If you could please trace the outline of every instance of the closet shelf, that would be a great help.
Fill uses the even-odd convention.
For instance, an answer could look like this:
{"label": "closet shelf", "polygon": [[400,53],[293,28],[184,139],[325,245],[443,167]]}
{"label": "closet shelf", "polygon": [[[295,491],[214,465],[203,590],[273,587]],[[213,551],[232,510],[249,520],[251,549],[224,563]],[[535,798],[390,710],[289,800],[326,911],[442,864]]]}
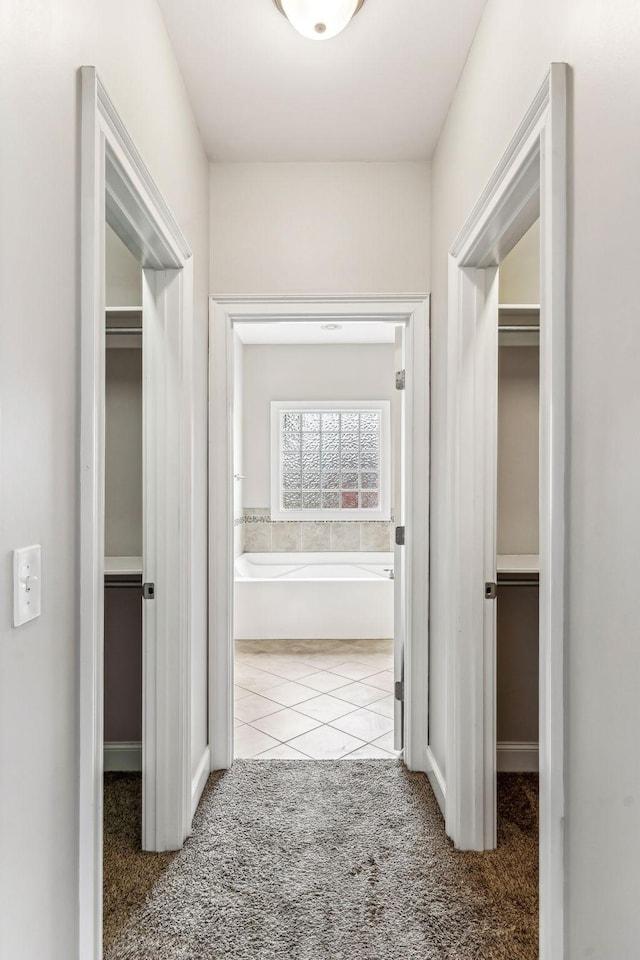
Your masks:
{"label": "closet shelf", "polygon": [[539,313],[540,309],[540,304],[516,304],[500,303],[498,306],[499,312],[502,312],[514,314],[526,315]]}
{"label": "closet shelf", "polygon": [[497,574],[539,574],[539,555],[497,555]]}
{"label": "closet shelf", "polygon": [[131,575],[142,574],[143,562],[142,557],[128,557],[113,556],[104,558],[104,571],[105,575]]}

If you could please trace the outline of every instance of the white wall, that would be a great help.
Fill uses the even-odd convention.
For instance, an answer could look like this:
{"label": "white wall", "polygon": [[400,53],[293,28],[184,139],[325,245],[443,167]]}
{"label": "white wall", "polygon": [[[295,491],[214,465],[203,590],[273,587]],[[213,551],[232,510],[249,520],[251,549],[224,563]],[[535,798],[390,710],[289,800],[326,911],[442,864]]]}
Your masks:
{"label": "white wall", "polygon": [[538,219],[505,258],[499,267],[499,302],[503,304],[539,304],[540,300],[540,222]]}
{"label": "white wall", "polygon": [[500,346],[499,351],[498,374],[497,554],[538,554],[539,498],[538,465],[539,429],[539,348],[535,346]]}
{"label": "white wall", "polygon": [[107,307],[125,306],[134,307],[140,307],[142,303],[142,270],[141,266],[111,227],[107,223],[105,239],[105,298]]}
{"label": "white wall", "polygon": [[106,350],[105,414],[105,556],[142,556],[142,348],[114,348]]}
{"label": "white wall", "polygon": [[429,290],[429,228],[430,166],[427,162],[386,163],[215,163],[211,165],[211,293],[251,295],[361,293],[423,293]]}
{"label": "white wall", "polygon": [[[95,63],[116,106],[194,250],[196,319],[193,383],[195,402],[196,516],[206,505],[206,400],[208,248],[208,166],[179,71],[155,0],[35,0],[29,3],[0,3],[0,114],[3,120],[0,180],[4,185],[0,223],[0,401],[2,422],[0,456],[0,770],[0,956],[32,960],[73,960],[77,958],[78,754],[78,405],[79,337],[78,320],[79,66]],[[11,623],[12,548],[41,542],[43,551],[42,617],[16,630]],[[206,673],[204,656],[206,629],[206,524],[198,527],[198,607],[193,611],[195,666],[194,747],[204,746],[206,734]]]}
{"label": "white wall", "polygon": [[[142,354],[140,338],[129,338],[127,347],[114,347],[114,338],[107,337],[105,392],[105,556],[142,556]],[[142,306],[142,268],[114,231],[107,224],[105,240],[105,298],[107,306]]]}
{"label": "white wall", "polygon": [[[539,517],[539,346],[525,346],[527,335],[518,334],[515,341],[499,347],[498,376],[498,475],[497,554],[537,554]],[[540,300],[540,241],[539,222],[537,220],[501,264],[499,270],[499,302],[505,304],[538,304]],[[501,323],[522,323],[522,318],[503,314]]]}
{"label": "white wall", "polygon": [[248,508],[270,508],[270,404],[272,400],[388,400],[394,403],[396,396],[394,377],[394,344],[350,344],[346,345],[245,345],[244,350],[244,407],[243,411],[244,465],[244,503]]}
{"label": "white wall", "polygon": [[[492,172],[553,60],[571,64],[569,152],[569,460],[566,694],[566,847],[568,960],[588,957],[609,959],[636,956],[640,939],[640,914],[637,909],[640,812],[640,753],[636,747],[640,718],[637,589],[640,530],[640,432],[637,427],[640,392],[635,239],[640,215],[640,127],[632,119],[640,113],[640,6],[633,0],[612,4],[597,0],[489,0],[441,137],[433,163],[432,306],[433,379],[432,557],[444,555],[444,488],[447,256],[449,247]],[[440,565],[432,564],[431,738],[438,759],[444,764],[444,614]]]}

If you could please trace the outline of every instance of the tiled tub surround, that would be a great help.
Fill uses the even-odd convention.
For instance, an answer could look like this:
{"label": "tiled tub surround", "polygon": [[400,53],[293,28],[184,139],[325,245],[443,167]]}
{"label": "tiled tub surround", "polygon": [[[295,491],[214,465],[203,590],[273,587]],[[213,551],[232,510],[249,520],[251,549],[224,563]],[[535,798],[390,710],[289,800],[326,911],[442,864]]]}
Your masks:
{"label": "tiled tub surround", "polygon": [[394,583],[391,577],[393,566],[393,554],[389,552],[318,553],[245,553],[236,560],[235,589],[235,636],[237,640],[294,639],[373,639],[394,634]]}
{"label": "tiled tub surround", "polygon": [[394,522],[366,521],[271,521],[269,509],[257,508],[245,508],[243,518],[244,552],[250,553],[287,552],[303,552],[388,551],[393,549]]}
{"label": "tiled tub surround", "polygon": [[235,641],[235,756],[239,758],[276,759],[343,759],[390,758],[397,755],[393,748],[393,657],[391,639],[370,640],[268,641]]}

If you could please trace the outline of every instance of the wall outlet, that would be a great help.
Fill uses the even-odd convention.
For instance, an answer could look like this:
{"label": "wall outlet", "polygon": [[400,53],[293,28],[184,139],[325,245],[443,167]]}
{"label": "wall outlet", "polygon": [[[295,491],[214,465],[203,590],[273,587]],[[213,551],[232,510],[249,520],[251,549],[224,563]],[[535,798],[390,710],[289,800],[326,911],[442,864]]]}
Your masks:
{"label": "wall outlet", "polygon": [[41,616],[41,545],[34,545],[29,547],[14,550],[14,628]]}

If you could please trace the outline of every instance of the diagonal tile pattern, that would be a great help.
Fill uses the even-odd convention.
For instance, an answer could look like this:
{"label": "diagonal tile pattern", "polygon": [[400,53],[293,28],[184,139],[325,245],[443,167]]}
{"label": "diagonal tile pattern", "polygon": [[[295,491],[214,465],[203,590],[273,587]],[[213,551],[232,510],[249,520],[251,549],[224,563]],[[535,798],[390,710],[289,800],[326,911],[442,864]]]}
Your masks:
{"label": "diagonal tile pattern", "polygon": [[364,759],[397,756],[393,748],[393,661],[392,640],[275,641],[235,641],[236,718],[235,757],[267,759]]}

